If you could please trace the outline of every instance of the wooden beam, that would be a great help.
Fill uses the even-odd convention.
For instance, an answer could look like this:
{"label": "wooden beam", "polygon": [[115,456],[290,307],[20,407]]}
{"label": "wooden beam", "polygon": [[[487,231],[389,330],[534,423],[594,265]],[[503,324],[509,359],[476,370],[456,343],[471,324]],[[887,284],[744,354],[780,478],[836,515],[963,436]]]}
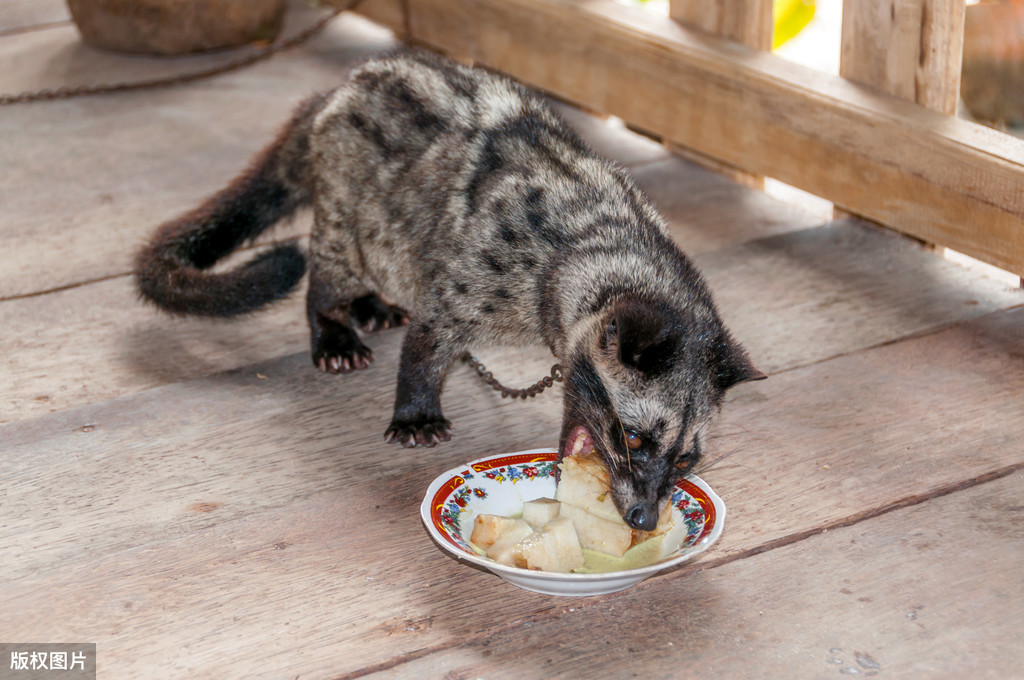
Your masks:
{"label": "wooden beam", "polygon": [[1019,274],[1024,272],[1024,141],[964,122],[720,38],[681,27],[671,20],[644,15],[606,0],[409,0],[411,30],[415,41],[505,72],[528,84],[607,113],[748,172],[771,176],[820,196],[875,221],[927,241],[939,243]]}

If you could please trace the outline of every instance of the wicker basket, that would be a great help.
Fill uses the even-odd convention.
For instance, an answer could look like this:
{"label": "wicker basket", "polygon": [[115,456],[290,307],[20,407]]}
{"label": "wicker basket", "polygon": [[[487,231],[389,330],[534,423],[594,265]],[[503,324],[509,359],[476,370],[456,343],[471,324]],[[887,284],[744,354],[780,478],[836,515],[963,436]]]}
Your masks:
{"label": "wicker basket", "polygon": [[966,12],[963,67],[961,95],[968,110],[974,118],[980,121],[1000,126],[1024,126],[1024,0],[1003,0],[998,2],[988,1],[968,6]]}
{"label": "wicker basket", "polygon": [[166,55],[176,55],[235,46],[258,40],[272,40],[281,28],[287,0],[66,0],[72,17],[85,42],[98,48],[126,52]]}

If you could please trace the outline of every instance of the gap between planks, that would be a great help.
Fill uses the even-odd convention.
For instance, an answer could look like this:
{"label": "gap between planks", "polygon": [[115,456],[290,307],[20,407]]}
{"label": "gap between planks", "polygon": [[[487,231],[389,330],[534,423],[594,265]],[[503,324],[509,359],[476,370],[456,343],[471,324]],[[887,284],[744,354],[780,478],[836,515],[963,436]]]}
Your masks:
{"label": "gap between planks", "polygon": [[[1024,302],[1003,308],[990,311],[976,317],[958,319],[888,339],[880,342],[835,353],[831,355],[788,366],[782,366],[766,373],[770,377],[821,364],[837,359],[858,354],[862,352],[873,350],[942,333],[1001,313],[1010,312],[1024,307]],[[1024,279],[1022,279],[1022,289],[1024,289]]]}
{"label": "gap between planks", "polygon": [[[135,271],[122,271],[98,277],[76,281],[50,288],[24,293],[20,293],[0,298],[0,303],[11,301],[34,298],[75,289],[91,285],[133,276]],[[299,232],[286,238],[265,241],[261,240],[248,246],[237,249],[231,255],[244,255],[256,250],[303,240],[309,237],[309,232]]]}
{"label": "gap between planks", "polygon": [[44,23],[29,26],[25,26],[4,30],[0,30],[0,38],[46,30],[65,27],[73,23],[69,20],[63,20]]}
{"label": "gap between planks", "polygon": [[[828,531],[853,526],[901,510],[997,481],[1024,469],[1024,462],[1018,462],[966,479],[942,485],[924,493],[912,494],[883,505],[828,522],[822,525],[785,535],[735,553],[681,567],[673,573],[673,578],[682,578],[690,574],[707,571],[791,545]],[[468,642],[463,638],[409,652],[387,661],[375,664],[344,675],[334,676],[331,680],[354,680],[399,667],[406,663],[463,646]],[[487,638],[521,625],[527,620],[533,622],[556,616],[562,612],[564,606],[552,606],[523,620],[517,620],[493,626],[479,633],[475,639]],[[574,601],[573,610],[579,611],[607,600],[615,594]],[[634,586],[634,590],[650,587],[654,579]]]}
{"label": "gap between planks", "polygon": [[132,272],[124,272],[78,281],[47,289],[17,294],[5,297],[0,297],[0,303],[10,301],[34,298],[87,286],[130,276]]}

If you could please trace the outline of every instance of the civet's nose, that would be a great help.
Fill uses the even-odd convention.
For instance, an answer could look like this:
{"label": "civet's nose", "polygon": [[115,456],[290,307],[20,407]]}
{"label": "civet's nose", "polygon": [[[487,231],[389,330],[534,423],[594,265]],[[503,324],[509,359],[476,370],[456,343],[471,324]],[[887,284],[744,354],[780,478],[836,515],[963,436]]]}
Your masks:
{"label": "civet's nose", "polygon": [[644,531],[652,531],[657,527],[658,519],[658,513],[656,508],[652,505],[637,504],[630,508],[624,517],[625,521],[631,528]]}

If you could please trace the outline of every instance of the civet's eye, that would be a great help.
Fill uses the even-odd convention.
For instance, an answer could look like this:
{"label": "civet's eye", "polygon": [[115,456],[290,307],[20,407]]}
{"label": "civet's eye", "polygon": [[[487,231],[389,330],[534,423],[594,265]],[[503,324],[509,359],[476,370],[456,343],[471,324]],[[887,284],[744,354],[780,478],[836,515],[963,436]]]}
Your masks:
{"label": "civet's eye", "polygon": [[630,431],[624,434],[626,447],[634,451],[639,449],[644,444],[642,439],[636,432]]}

